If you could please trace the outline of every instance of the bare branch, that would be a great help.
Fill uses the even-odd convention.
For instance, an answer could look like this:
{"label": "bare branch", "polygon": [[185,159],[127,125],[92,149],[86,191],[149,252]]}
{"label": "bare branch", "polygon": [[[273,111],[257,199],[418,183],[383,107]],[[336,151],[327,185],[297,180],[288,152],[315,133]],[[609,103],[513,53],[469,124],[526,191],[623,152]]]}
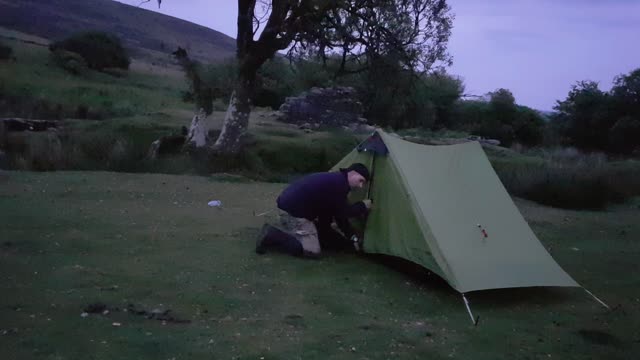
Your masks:
{"label": "bare branch", "polygon": [[[137,7],[141,7],[143,4],[148,3],[153,0],[142,0]],[[162,0],[157,0],[158,6],[159,9],[161,6],[161,4]]]}
{"label": "bare branch", "polygon": [[259,18],[254,11],[253,22],[253,33],[254,37],[255,35],[259,30],[261,25],[267,22],[264,20],[270,15],[271,9],[272,6],[270,1],[266,0],[261,0],[260,2],[262,14]]}

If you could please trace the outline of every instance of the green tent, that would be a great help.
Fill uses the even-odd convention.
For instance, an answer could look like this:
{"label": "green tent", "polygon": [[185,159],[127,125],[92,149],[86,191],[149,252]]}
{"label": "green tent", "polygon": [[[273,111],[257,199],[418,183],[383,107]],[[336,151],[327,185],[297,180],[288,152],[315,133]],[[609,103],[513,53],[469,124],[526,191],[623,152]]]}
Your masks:
{"label": "green tent", "polygon": [[523,218],[493,170],[480,144],[476,142],[441,146],[429,146],[412,143],[378,130],[336,165],[335,169],[357,162],[365,163],[374,172],[370,188],[353,194],[356,200],[363,198],[368,190],[375,205],[367,220],[363,246],[365,252],[391,255],[406,259],[423,266],[445,279],[453,288],[462,293],[479,290],[516,287],[557,286],[576,287],[580,286],[554,261]]}

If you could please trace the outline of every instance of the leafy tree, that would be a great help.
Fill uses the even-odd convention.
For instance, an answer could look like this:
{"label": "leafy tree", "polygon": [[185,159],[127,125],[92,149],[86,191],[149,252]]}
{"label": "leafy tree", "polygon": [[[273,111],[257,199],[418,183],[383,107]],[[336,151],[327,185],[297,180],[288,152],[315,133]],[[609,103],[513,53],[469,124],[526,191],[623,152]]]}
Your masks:
{"label": "leafy tree", "polygon": [[616,111],[620,115],[626,115],[635,117],[636,119],[640,119],[640,68],[631,71],[628,75],[620,75],[614,79],[614,85],[611,90],[611,95],[613,98],[613,105]]}
{"label": "leafy tree", "polygon": [[640,139],[640,119],[629,116],[624,116],[616,121],[615,125],[611,129],[609,133],[609,149],[615,152],[628,154],[640,147],[640,143],[638,139]]}
{"label": "leafy tree", "polygon": [[490,101],[464,101],[458,102],[455,111],[451,114],[454,121],[454,126],[481,136],[499,140],[503,146],[510,146],[514,141],[528,146],[533,146],[542,142],[545,129],[545,123],[540,114],[532,109],[517,104],[513,95],[510,90],[502,88],[487,94]]}
{"label": "leafy tree", "polygon": [[501,88],[493,92],[489,92],[490,100],[490,107],[496,120],[500,123],[504,124],[508,124],[512,123],[517,111],[515,99],[511,91],[507,89]]}
{"label": "leafy tree", "polygon": [[53,53],[60,49],[79,54],[90,68],[98,70],[102,70],[106,68],[117,68],[128,69],[130,62],[128,54],[117,37],[103,32],[92,31],[76,34],[64,40],[52,43],[49,48]]}
{"label": "leafy tree", "polygon": [[489,98],[489,102],[485,108],[481,117],[481,121],[477,122],[473,128],[473,132],[480,136],[497,139],[505,146],[510,146],[515,139],[515,134],[513,124],[516,116],[517,108],[513,94],[508,89],[500,88],[493,92],[488,93]]}
{"label": "leafy tree", "polygon": [[423,77],[424,85],[426,89],[426,93],[424,96],[423,101],[430,103],[434,109],[434,120],[432,128],[449,128],[454,126],[453,119],[453,112],[457,102],[464,92],[464,85],[461,79],[452,76],[447,74],[443,71],[438,71]]}
{"label": "leafy tree", "polygon": [[545,129],[545,123],[540,114],[533,110],[527,107],[519,106],[517,110],[517,113],[512,126],[513,128],[515,141],[528,146],[533,146],[542,143]]}
{"label": "leafy tree", "polygon": [[252,99],[252,103],[256,106],[270,107],[275,110],[285,101],[286,97],[294,95],[295,90],[294,69],[283,59],[277,57],[267,61],[259,70],[256,79],[256,87]]}
{"label": "leafy tree", "polygon": [[[229,153],[236,153],[242,149],[248,126],[252,93],[254,89],[258,69],[279,50],[289,49],[289,54],[311,51],[324,60],[334,54],[341,55],[340,72],[354,71],[366,68],[371,61],[381,56],[393,53],[406,69],[426,71],[439,62],[450,64],[450,57],[445,50],[452,26],[452,17],[449,13],[450,8],[444,0],[238,0],[237,60],[238,64],[237,79],[222,130],[214,146],[214,150]],[[265,26],[259,36],[254,38],[261,26]]]}
{"label": "leafy tree", "polygon": [[614,79],[614,85],[611,90],[612,106],[612,110],[615,115],[617,120],[611,129],[609,135],[609,150],[622,153],[630,153],[638,147],[640,136],[640,68],[632,71],[627,75],[620,75]]}
{"label": "leafy tree", "polygon": [[614,122],[611,111],[611,100],[609,94],[600,90],[597,83],[592,81],[581,81],[573,86],[566,99],[562,101],[558,101],[554,108],[558,113],[558,121],[565,123],[566,135],[571,140],[572,144],[587,150],[606,150],[608,142],[608,133]]}

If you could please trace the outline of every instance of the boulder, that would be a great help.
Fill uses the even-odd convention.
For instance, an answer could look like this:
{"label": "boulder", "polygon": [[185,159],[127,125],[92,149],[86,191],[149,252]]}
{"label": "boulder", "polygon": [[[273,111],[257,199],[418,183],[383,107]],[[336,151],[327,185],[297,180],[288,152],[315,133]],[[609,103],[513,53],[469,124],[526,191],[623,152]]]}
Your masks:
{"label": "boulder", "polygon": [[362,118],[363,107],[360,101],[358,101],[355,89],[348,87],[335,87],[331,88],[314,88],[301,94],[300,96],[287,98],[281,106],[276,114],[278,121],[300,125],[309,124],[319,124],[318,127],[335,127],[348,126],[352,123],[366,123],[366,119]]}
{"label": "boulder", "polygon": [[37,120],[17,118],[2,118],[0,120],[4,128],[3,131],[10,132],[33,131],[45,131],[51,129],[56,129],[58,126],[58,122],[50,120]]}
{"label": "boulder", "polygon": [[161,155],[170,154],[174,154],[179,153],[182,149],[185,143],[186,137],[183,135],[171,135],[167,136],[164,136],[159,139],[154,141],[151,145],[147,155],[149,159],[157,159]]}
{"label": "boulder", "polygon": [[185,140],[185,145],[196,148],[201,148],[207,145],[209,140],[208,135],[210,129],[207,120],[206,114],[202,108],[193,118]]}

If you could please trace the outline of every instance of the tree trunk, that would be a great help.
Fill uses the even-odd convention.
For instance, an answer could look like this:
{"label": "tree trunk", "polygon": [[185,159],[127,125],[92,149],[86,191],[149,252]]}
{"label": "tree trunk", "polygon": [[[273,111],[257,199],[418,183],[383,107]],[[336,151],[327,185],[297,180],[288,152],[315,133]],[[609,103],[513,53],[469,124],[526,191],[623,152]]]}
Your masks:
{"label": "tree trunk", "polygon": [[213,147],[213,150],[218,153],[233,154],[240,152],[245,144],[248,128],[250,114],[251,110],[250,105],[252,82],[245,80],[239,82],[231,96],[230,102],[226,113],[221,133]]}

